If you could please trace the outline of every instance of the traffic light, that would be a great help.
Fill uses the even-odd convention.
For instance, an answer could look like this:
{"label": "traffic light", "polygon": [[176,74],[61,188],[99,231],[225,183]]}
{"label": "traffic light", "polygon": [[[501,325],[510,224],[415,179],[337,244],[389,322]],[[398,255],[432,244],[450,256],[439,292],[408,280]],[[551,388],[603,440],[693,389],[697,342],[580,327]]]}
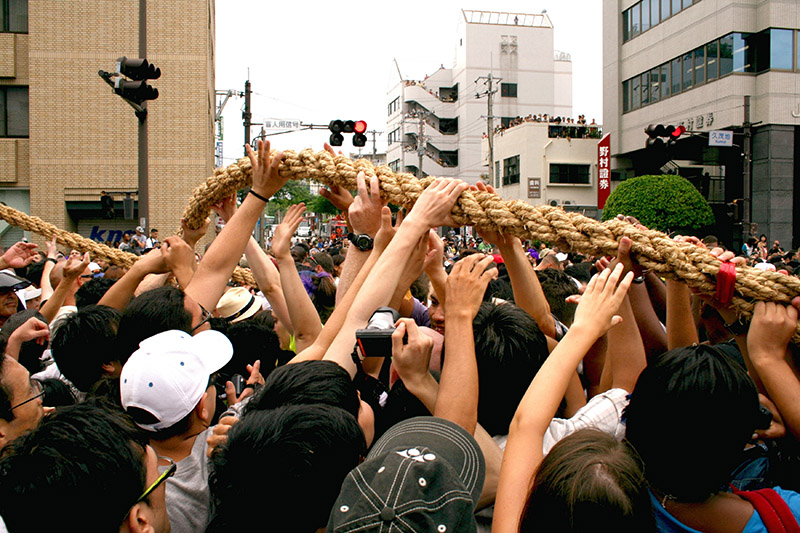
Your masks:
{"label": "traffic light", "polygon": [[142,58],[130,59],[124,56],[117,59],[117,73],[133,80],[137,80],[158,79],[161,74],[161,70],[153,65],[146,59]]}
{"label": "traffic light", "polygon": [[117,75],[114,81],[114,90],[116,94],[138,105],[140,105],[148,100],[153,100],[157,99],[159,95],[158,90],[147,83],[147,80],[160,78],[161,74],[161,70],[150,63],[147,59],[141,58],[130,59],[124,56],[117,59]]}
{"label": "traffic light", "polygon": [[331,133],[329,140],[330,146],[341,146],[344,139],[342,133],[354,133],[352,140],[354,146],[359,147],[365,146],[367,139],[364,134],[367,128],[367,123],[362,120],[357,121],[345,120],[332,120],[329,124],[329,129]]}
{"label": "traffic light", "polygon": [[114,83],[114,90],[116,94],[140,106],[145,100],[154,100],[158,98],[159,94],[157,89],[147,84],[146,81],[132,81],[117,77]]}
{"label": "traffic light", "polygon": [[665,126],[662,124],[649,124],[644,131],[648,137],[645,148],[656,149],[666,146],[669,147],[675,144],[680,136],[687,131],[683,125],[675,126],[671,125]]}
{"label": "traffic light", "polygon": [[740,198],[739,199],[735,199],[731,202],[727,203],[728,208],[727,213],[728,215],[734,223],[742,222],[744,218],[744,200]]}
{"label": "traffic light", "polygon": [[354,125],[354,129],[353,144],[356,147],[362,147],[366,145],[367,139],[366,135],[364,135],[367,129],[367,125],[365,121],[356,121]]}
{"label": "traffic light", "polygon": [[329,124],[329,130],[332,132],[329,139],[329,144],[332,146],[341,146],[343,142],[343,137],[341,133],[344,129],[344,122],[341,120],[332,120]]}

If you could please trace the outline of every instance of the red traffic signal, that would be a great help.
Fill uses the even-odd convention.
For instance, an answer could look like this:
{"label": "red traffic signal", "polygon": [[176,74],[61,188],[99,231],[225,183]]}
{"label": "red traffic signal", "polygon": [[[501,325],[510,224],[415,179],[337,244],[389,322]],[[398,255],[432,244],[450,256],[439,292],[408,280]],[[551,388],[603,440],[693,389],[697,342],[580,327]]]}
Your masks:
{"label": "red traffic signal", "polygon": [[673,139],[676,140],[684,133],[688,130],[682,125],[680,125],[676,127],[675,126],[672,132],[670,134]]}
{"label": "red traffic signal", "polygon": [[367,128],[367,123],[363,121],[342,120],[336,119],[329,122],[329,129],[331,133],[329,140],[330,146],[341,146],[343,141],[343,137],[342,133],[354,133],[352,140],[354,146],[359,147],[365,146],[367,139],[364,133]]}
{"label": "red traffic signal", "polygon": [[115,79],[114,92],[118,95],[138,105],[140,105],[147,100],[154,100],[158,98],[159,94],[157,89],[147,84],[146,81],[129,81],[119,77]]}
{"label": "red traffic signal", "polygon": [[682,125],[677,126],[658,124],[649,124],[644,131],[648,137],[645,148],[659,148],[665,145],[668,146],[674,145],[680,136],[688,130]]}

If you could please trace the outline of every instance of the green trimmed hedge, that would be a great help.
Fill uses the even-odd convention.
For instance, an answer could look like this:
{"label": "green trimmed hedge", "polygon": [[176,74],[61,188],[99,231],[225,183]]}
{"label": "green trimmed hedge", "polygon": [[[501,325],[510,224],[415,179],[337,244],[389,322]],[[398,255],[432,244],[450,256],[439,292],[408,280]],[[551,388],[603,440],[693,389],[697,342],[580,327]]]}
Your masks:
{"label": "green trimmed hedge", "polygon": [[603,210],[602,220],[608,220],[620,214],[636,217],[645,227],[665,232],[685,230],[696,230],[714,224],[714,217],[710,206],[695,187],[685,178],[674,175],[646,175],[627,180],[619,184],[609,197]]}

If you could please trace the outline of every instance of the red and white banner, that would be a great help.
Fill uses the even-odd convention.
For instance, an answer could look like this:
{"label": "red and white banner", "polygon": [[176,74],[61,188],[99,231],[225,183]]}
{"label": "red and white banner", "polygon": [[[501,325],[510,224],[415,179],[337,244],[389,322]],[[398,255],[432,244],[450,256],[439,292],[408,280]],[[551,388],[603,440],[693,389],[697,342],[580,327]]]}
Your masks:
{"label": "red and white banner", "polygon": [[598,143],[598,172],[597,201],[598,209],[603,209],[610,193],[610,176],[611,178],[610,162],[611,158],[610,153],[610,133],[606,133]]}

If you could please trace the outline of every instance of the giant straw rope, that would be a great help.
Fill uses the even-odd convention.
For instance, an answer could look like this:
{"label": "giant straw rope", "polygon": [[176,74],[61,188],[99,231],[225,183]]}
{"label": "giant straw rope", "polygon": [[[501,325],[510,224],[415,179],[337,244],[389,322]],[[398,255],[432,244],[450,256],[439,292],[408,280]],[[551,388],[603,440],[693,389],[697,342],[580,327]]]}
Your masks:
{"label": "giant straw rope", "polygon": [[[453,220],[460,225],[472,225],[482,229],[498,231],[525,239],[545,241],[554,246],[588,255],[615,255],[620,237],[627,236],[633,240],[632,253],[641,266],[668,278],[679,280],[705,294],[715,295],[720,262],[705,249],[686,243],[676,242],[660,231],[641,230],[626,222],[615,220],[600,222],[573,212],[549,206],[533,206],[521,201],[505,201],[496,194],[468,190],[463,193],[452,212]],[[300,152],[286,151],[280,167],[281,176],[296,179],[312,179],[327,185],[338,185],[351,190],[356,188],[356,176],[361,170],[369,177],[378,177],[382,196],[397,206],[410,208],[434,178],[419,179],[409,174],[391,172],[388,166],[375,167],[368,161],[362,159],[354,161],[344,156],[306,149]],[[741,316],[750,318],[756,299],[787,303],[800,294],[800,280],[794,277],[738,265],[733,306]],[[212,206],[237,190],[252,185],[251,161],[244,158],[224,168],[220,168],[196,188],[183,215],[189,227],[198,228],[203,224]],[[0,217],[13,225],[49,237],[56,236],[59,242],[122,266],[130,266],[137,257],[56,228],[39,219],[0,205]],[[255,285],[249,270],[237,268],[233,275],[236,281]],[[793,337],[794,343],[800,345],[800,327]]]}

